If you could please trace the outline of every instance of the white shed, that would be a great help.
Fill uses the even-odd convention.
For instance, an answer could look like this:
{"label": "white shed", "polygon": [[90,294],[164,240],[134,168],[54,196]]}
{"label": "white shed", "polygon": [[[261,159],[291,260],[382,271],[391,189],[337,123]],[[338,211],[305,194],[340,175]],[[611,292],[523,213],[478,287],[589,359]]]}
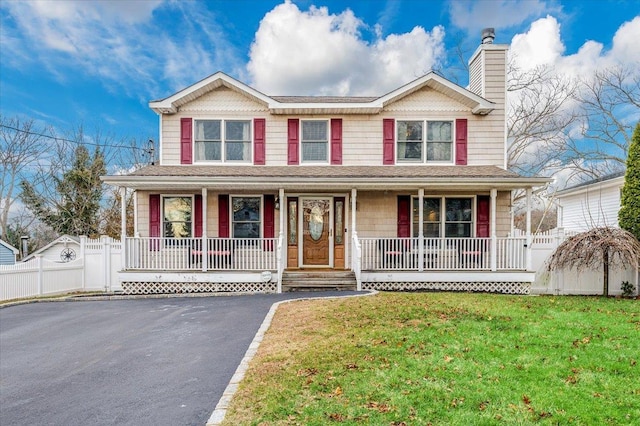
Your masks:
{"label": "white shed", "polygon": [[55,262],[70,262],[80,256],[80,249],[81,247],[80,238],[74,236],[64,235],[32,253],[23,260],[28,261],[35,258],[35,254],[41,254],[44,259]]}

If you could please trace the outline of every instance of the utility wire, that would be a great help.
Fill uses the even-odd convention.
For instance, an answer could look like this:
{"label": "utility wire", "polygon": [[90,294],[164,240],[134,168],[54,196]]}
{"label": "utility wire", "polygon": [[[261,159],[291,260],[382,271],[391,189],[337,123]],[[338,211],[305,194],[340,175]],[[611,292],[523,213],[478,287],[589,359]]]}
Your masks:
{"label": "utility wire", "polygon": [[135,146],[136,145],[124,145],[102,144],[97,143],[93,142],[78,141],[45,134],[41,133],[28,131],[14,127],[5,125],[6,124],[0,124],[0,128],[1,127],[15,131],[25,134],[42,137],[59,141],[68,142],[73,143],[79,145],[90,145],[100,147],[108,147],[117,148],[134,149],[142,151],[148,153],[148,149]]}

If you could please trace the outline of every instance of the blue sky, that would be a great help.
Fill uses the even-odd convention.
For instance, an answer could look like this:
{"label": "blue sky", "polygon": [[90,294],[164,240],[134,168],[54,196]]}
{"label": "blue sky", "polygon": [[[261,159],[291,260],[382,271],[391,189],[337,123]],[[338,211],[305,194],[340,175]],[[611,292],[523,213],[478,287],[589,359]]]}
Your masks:
{"label": "blue sky", "polygon": [[125,1],[0,1],[0,113],[6,117],[32,118],[63,133],[80,124],[127,139],[158,139],[158,118],[148,107],[148,101],[163,98],[220,70],[270,95],[304,94],[381,95],[433,69],[464,86],[468,83],[457,52],[461,51],[465,61],[478,45],[482,27],[496,27],[496,43],[509,43],[522,66],[549,63],[576,75],[601,66],[616,63],[640,63],[640,1],[550,0],[420,1],[416,0],[358,1],[313,0],[281,1],[221,0],[208,2],[167,0]]}

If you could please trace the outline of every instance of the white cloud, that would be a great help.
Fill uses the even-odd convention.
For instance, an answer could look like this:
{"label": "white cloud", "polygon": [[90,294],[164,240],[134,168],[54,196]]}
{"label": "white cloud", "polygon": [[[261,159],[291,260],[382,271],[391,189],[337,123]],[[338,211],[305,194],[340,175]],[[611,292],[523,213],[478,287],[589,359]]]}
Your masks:
{"label": "white cloud", "polygon": [[524,69],[532,69],[539,65],[555,64],[564,52],[565,48],[560,37],[560,25],[555,18],[551,16],[547,16],[532,23],[529,30],[523,34],[516,34],[513,38],[511,44],[510,52],[517,64]]}
{"label": "white cloud", "polygon": [[[117,2],[101,1],[27,1],[2,3],[1,34],[1,48],[10,58],[3,57],[3,64],[16,68],[42,67],[63,84],[70,78],[92,78],[100,80],[108,90],[138,97],[144,103],[151,97],[168,94],[164,88],[161,93],[159,88],[167,85],[176,90],[194,82],[219,69],[240,69],[240,56],[217,28],[216,16],[199,3],[158,0]],[[172,15],[174,25],[169,33],[165,26],[165,22],[155,18],[154,13],[159,10]]]}
{"label": "white cloud", "polygon": [[449,4],[450,18],[453,25],[459,28],[463,28],[470,32],[478,32],[483,28],[489,27],[498,28],[507,28],[522,24],[529,19],[536,17],[555,9],[548,2],[539,0],[491,0],[470,2],[466,1],[451,0]]}
{"label": "white cloud", "polygon": [[247,66],[254,87],[270,95],[304,94],[363,95],[380,95],[425,73],[438,64],[444,52],[443,40],[445,31],[439,25],[430,32],[416,26],[410,33],[389,35],[385,38],[377,38],[373,43],[366,43],[361,32],[369,29],[349,8],[339,14],[330,14],[326,7],[318,8],[312,6],[308,11],[300,11],[296,5],[288,1],[268,12],[261,22],[250,51],[250,61]]}
{"label": "white cloud", "polygon": [[528,31],[514,36],[511,45],[510,53],[514,56],[516,63],[524,69],[530,69],[540,65],[548,65],[556,67],[559,73],[574,77],[588,75],[597,69],[617,65],[632,65],[640,62],[640,17],[636,17],[631,21],[622,24],[614,36],[612,47],[609,51],[604,51],[604,46],[600,41],[589,40],[584,43],[576,53],[564,56],[565,48],[561,38],[561,27],[555,17],[547,16],[532,23]]}

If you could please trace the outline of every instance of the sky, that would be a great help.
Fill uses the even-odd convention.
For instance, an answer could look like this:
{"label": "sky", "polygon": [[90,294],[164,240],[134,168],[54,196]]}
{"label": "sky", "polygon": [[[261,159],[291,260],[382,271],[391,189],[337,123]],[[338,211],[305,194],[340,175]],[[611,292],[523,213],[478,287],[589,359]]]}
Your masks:
{"label": "sky", "polygon": [[158,140],[158,118],[147,102],[166,97],[220,70],[268,95],[382,95],[432,70],[463,86],[469,82],[463,65],[479,44],[481,28],[495,27],[497,43],[511,44],[510,53],[523,68],[550,63],[566,74],[578,75],[607,65],[640,63],[640,0],[494,0],[474,1],[452,0],[356,0],[352,1],[318,0],[257,1],[243,0],[188,1],[172,0],[114,1],[98,0],[54,1],[0,0],[0,114],[4,117],[31,118],[62,133],[80,125],[114,135],[117,139]]}

